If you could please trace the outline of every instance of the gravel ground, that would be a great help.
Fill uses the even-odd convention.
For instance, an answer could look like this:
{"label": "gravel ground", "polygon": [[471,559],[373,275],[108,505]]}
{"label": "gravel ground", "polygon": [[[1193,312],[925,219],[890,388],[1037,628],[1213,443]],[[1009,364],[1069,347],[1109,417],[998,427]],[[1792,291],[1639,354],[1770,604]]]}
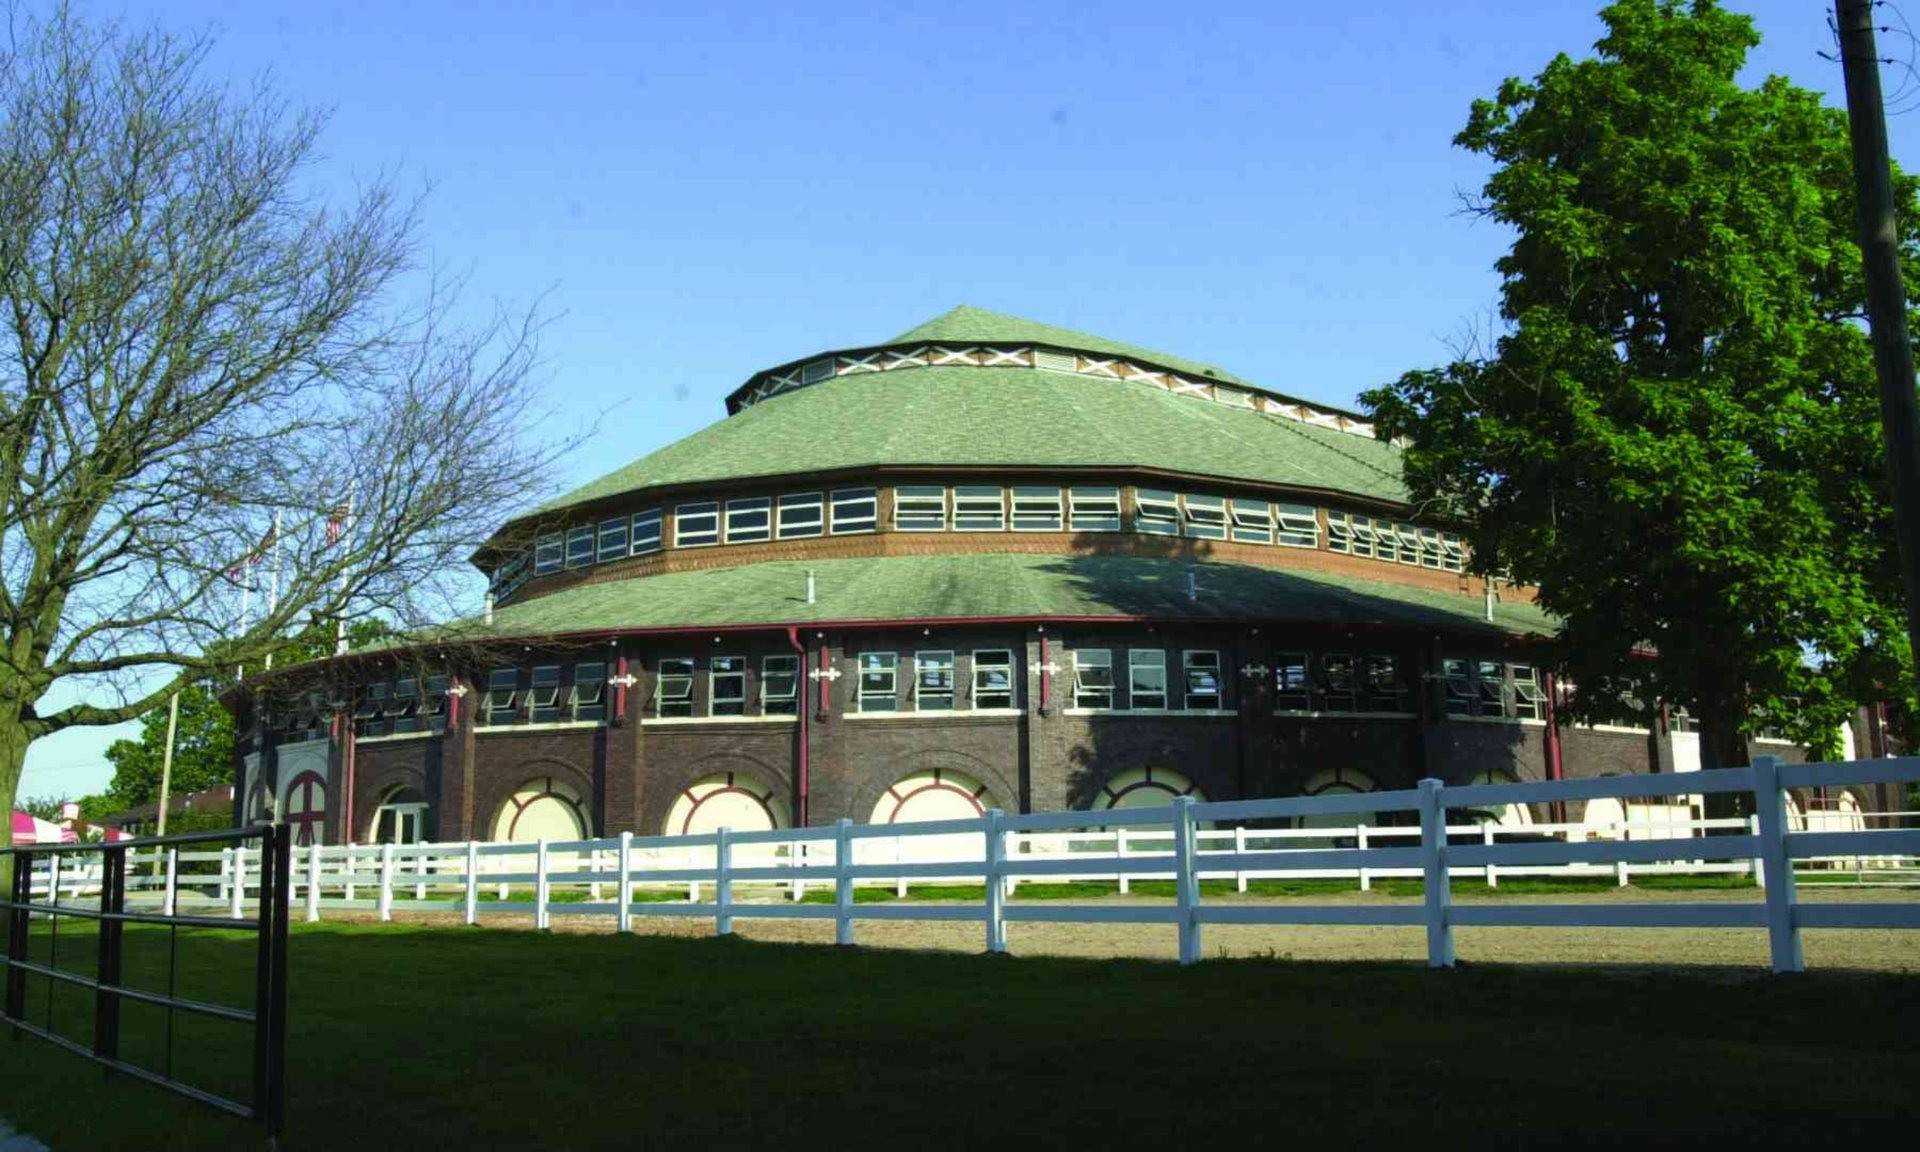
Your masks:
{"label": "gravel ground", "polygon": [[[1458,959],[1490,963],[1764,967],[1768,962],[1768,945],[1762,929],[1676,929],[1460,928],[1455,934]],[[1366,960],[1424,961],[1424,930],[1418,927],[1206,926],[1206,957],[1271,956],[1307,961]],[[1009,948],[1015,955],[1175,959],[1174,929],[1157,925],[1012,923],[1008,927]],[[1808,967],[1920,973],[1920,931],[1864,930],[1807,930],[1803,936]],[[983,950],[982,927],[968,923],[865,921],[856,924],[856,943],[870,947],[975,952]],[[1658,891],[1628,890],[1541,896],[1504,896],[1456,892],[1457,903],[1758,903],[1758,891]],[[764,941],[827,944],[833,941],[832,921],[738,919],[735,927],[742,937]],[[1920,902],[1920,890],[1812,890],[1801,888],[1802,902]],[[670,936],[703,936],[712,933],[711,919],[635,917],[635,931]],[[1287,900],[1217,900],[1212,903],[1385,904],[1418,903],[1354,892]],[[561,931],[607,931],[612,918],[558,915],[552,922]],[[483,914],[483,925],[529,928],[531,915]],[[457,924],[456,916],[396,911],[396,921]],[[1100,904],[1167,904],[1166,900],[1111,897]],[[333,914],[326,919],[369,920],[365,914]]]}

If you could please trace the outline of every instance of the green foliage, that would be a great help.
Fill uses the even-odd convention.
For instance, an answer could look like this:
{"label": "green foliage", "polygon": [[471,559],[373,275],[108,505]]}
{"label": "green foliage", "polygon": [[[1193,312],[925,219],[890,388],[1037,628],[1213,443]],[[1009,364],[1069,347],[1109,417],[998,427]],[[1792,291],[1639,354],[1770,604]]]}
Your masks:
{"label": "green foliage", "polygon": [[[1777,76],[1745,89],[1735,80],[1757,38],[1750,21],[1708,0],[1624,0],[1602,11],[1607,30],[1593,59],[1555,58],[1532,82],[1509,78],[1494,98],[1477,101],[1456,144],[1495,162],[1477,209],[1517,233],[1501,261],[1503,334],[1444,368],[1411,372],[1363,397],[1383,437],[1407,437],[1406,474],[1416,496],[1465,519],[1478,566],[1538,587],[1541,605],[1562,619],[1558,666],[1580,686],[1575,715],[1596,720],[1641,714],[1654,697],[1690,706],[1701,719],[1708,763],[1743,762],[1742,734],[1775,717],[1798,739],[1828,752],[1853,702],[1910,682],[1870,348],[1860,322],[1864,298],[1845,115]],[[1897,175],[1908,259],[1916,252],[1916,181]]]}
{"label": "green foliage", "polygon": [[47,797],[17,798],[13,808],[44,820],[57,821],[60,817],[63,806],[67,803],[69,798],[64,796],[45,796]]}

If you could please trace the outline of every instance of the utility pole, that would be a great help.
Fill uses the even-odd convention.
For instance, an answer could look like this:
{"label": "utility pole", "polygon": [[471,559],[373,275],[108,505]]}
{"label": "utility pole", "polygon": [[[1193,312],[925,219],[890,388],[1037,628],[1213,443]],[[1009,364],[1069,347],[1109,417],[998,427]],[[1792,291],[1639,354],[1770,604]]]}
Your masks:
{"label": "utility pole", "polygon": [[1872,16],[1874,0],[1834,0],[1849,114],[1858,208],[1858,222],[1867,286],[1867,297],[1907,615],[1908,638],[1915,676],[1920,678],[1920,400],[1916,399],[1914,367],[1900,264],[1880,70]]}
{"label": "utility pole", "polygon": [[162,776],[160,784],[156,835],[165,835],[169,800],[171,766],[174,752],[178,710],[178,692],[170,696],[166,738],[163,754]]}

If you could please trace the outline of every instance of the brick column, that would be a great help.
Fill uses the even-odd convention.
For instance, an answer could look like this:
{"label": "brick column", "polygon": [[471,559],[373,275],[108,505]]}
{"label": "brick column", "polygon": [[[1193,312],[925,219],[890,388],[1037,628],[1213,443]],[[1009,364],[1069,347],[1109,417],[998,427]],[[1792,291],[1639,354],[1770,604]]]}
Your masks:
{"label": "brick column", "polygon": [[[642,697],[636,691],[616,685],[608,689],[608,720],[599,749],[598,775],[600,779],[602,835],[612,835],[624,831],[641,832],[642,752],[640,721]],[[638,675],[639,661],[623,644],[610,651],[609,679],[613,680],[623,675]]]}
{"label": "brick column", "polygon": [[[440,737],[440,765],[438,794],[433,798],[438,838],[444,841],[468,840],[484,834],[475,832],[474,791],[474,724],[484,697],[484,690],[471,672],[449,670],[448,728]],[[463,687],[467,690],[463,696],[455,690]]]}

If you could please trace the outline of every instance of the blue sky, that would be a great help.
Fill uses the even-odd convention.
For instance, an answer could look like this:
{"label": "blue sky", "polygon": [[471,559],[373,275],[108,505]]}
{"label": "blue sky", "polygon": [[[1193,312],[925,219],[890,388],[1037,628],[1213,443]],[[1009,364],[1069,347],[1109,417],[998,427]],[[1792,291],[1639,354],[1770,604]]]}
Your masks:
{"label": "blue sky", "polygon": [[[583,482],[722,416],[722,396],[756,369],[828,348],[880,341],[962,301],[1206,360],[1281,391],[1348,406],[1358,391],[1446,357],[1450,341],[1488,317],[1504,233],[1458,214],[1457,190],[1478,188],[1486,165],[1449,145],[1473,99],[1565,52],[1585,55],[1600,31],[1596,5],[1578,0],[1325,4],[723,4],[422,2],[216,3],[81,4],[84,12],[217,35],[211,72],[239,83],[267,71],[289,98],[332,110],[315,188],[336,196],[381,173],[427,195],[422,211],[423,255],[466,279],[470,308],[545,302],[543,381],[561,431],[597,421],[600,432],[570,459],[561,483]],[[1752,64],[1843,100],[1821,0],[1748,0],[1765,39]],[[106,783],[100,732],[48,741],[31,752],[22,794],[85,793]],[[1892,121],[1894,155],[1913,157],[1920,115]]]}

